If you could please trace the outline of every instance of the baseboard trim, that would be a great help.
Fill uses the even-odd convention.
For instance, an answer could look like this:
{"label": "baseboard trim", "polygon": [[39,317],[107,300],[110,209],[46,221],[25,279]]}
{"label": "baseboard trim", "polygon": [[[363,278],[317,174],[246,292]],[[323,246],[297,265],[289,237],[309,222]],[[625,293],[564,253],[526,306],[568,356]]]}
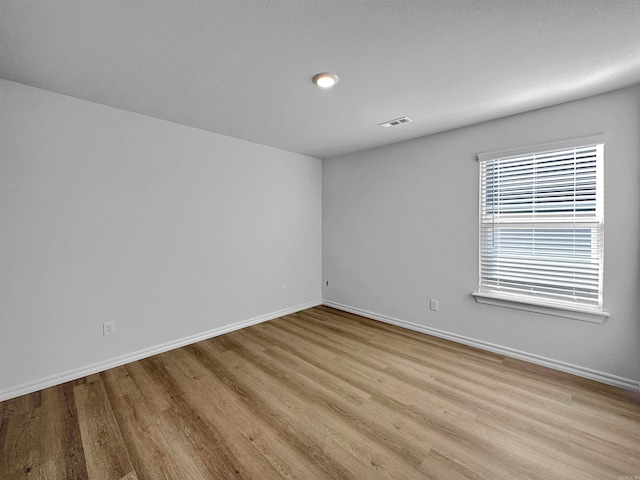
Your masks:
{"label": "baseboard trim", "polygon": [[0,392],[0,402],[13,398],[97,373],[161,353],[188,345],[250,326],[321,305],[322,301],[314,301],[256,317],[169,342],[113,358],[105,361],[99,362],[80,368],[67,371],[13,387]]}
{"label": "baseboard trim", "polygon": [[495,353],[557,370],[606,384],[640,393],[640,381],[629,379],[556,360],[479,340],[421,325],[354,307],[327,300],[323,300],[322,304],[333,308],[404,328],[412,330]]}

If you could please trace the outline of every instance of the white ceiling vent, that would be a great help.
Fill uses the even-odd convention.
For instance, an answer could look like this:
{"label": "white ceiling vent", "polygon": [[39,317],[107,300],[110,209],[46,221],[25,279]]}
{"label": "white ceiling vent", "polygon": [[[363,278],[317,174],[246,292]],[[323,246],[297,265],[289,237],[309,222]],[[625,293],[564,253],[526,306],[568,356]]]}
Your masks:
{"label": "white ceiling vent", "polygon": [[400,125],[402,124],[411,122],[412,120],[405,116],[402,117],[383,122],[377,125],[385,128]]}

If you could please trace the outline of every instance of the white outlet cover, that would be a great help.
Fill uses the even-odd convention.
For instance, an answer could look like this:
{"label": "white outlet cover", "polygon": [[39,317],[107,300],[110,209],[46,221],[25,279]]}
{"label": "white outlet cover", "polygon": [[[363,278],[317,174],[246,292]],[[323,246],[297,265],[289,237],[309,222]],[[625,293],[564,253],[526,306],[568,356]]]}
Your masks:
{"label": "white outlet cover", "polygon": [[107,322],[103,323],[103,336],[113,335],[115,332],[115,323],[116,322],[112,321],[111,322]]}

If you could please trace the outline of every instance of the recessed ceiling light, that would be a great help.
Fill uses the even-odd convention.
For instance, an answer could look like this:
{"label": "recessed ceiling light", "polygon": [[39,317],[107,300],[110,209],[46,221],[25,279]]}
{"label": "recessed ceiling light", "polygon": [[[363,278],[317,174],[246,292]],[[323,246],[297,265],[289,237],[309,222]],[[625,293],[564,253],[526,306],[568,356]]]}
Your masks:
{"label": "recessed ceiling light", "polygon": [[339,79],[337,75],[326,72],[316,74],[312,79],[312,82],[318,86],[322,88],[330,88],[338,83]]}

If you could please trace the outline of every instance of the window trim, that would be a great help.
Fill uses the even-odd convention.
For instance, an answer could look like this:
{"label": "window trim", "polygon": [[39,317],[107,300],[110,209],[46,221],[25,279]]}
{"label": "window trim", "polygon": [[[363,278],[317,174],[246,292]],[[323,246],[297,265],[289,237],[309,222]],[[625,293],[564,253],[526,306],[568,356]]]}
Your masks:
{"label": "window trim", "polygon": [[[504,307],[596,323],[601,323],[611,315],[601,309],[557,304],[551,300],[493,292],[480,292],[481,274],[481,265],[482,259],[480,250],[482,247],[480,238],[482,229],[482,179],[480,175],[479,182],[479,213],[478,217],[479,223],[478,245],[479,249],[478,268],[478,291],[472,294],[477,303]],[[594,135],[520,147],[477,154],[478,163],[497,159],[540,152],[582,147],[597,144],[606,144],[606,134]],[[602,266],[604,258],[604,250],[601,259],[601,276],[603,272]]]}
{"label": "window trim", "polygon": [[594,323],[602,323],[611,315],[604,311],[574,308],[545,304],[544,301],[537,302],[529,299],[518,299],[514,297],[501,296],[497,294],[493,294],[474,292],[473,295],[477,303],[496,306],[504,307],[549,315]]}

